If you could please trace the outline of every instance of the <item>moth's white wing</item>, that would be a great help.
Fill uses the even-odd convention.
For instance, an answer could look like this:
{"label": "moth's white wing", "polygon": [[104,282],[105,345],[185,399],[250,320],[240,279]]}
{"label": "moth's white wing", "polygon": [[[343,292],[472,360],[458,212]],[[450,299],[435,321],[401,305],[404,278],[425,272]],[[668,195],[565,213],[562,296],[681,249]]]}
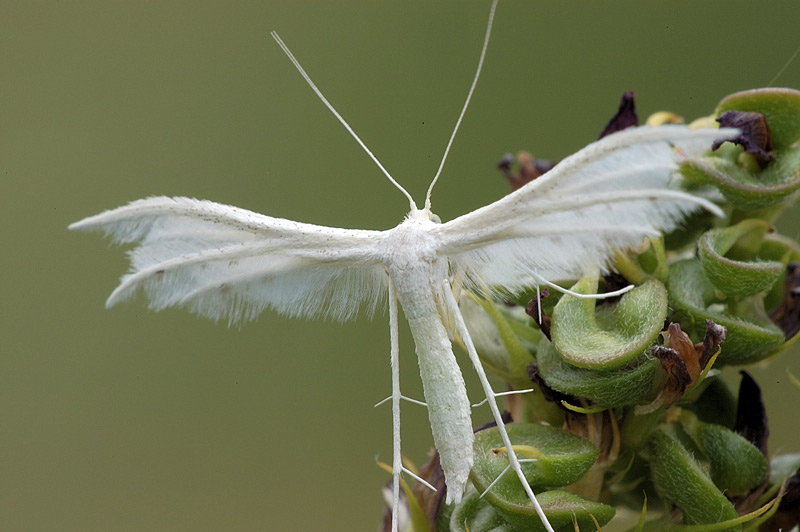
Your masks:
{"label": "moth's white wing", "polygon": [[530,286],[535,274],[551,281],[579,277],[587,264],[606,268],[614,250],[638,244],[645,237],[671,230],[689,213],[703,207],[717,214],[722,212],[709,201],[668,187],[681,157],[696,156],[709,148],[713,140],[731,135],[735,130],[691,130],[685,126],[634,127],[605,137],[563,160],[546,174],[496,202],[436,227],[442,253],[447,255],[454,270],[465,275],[467,282],[480,287],[499,285],[512,290]]}
{"label": "moth's white wing", "polygon": [[181,197],[153,197],[93,216],[70,225],[70,229],[103,231],[119,243],[137,243],[130,253],[131,269],[108,299],[107,307],[134,296],[140,286],[145,290],[152,308],[161,309],[171,306],[184,306],[197,313],[215,319],[225,318],[230,322],[253,319],[266,308],[291,316],[316,316],[343,319],[354,317],[363,303],[368,312],[373,312],[385,296],[387,277],[376,250],[383,232],[331,228],[270,217],[227,205]]}

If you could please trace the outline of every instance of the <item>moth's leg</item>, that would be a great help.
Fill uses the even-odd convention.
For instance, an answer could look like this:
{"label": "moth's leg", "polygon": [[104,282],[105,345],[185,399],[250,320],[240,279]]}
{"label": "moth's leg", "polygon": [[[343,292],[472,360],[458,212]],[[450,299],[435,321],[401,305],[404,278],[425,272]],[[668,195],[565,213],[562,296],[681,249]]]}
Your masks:
{"label": "moth's leg", "polygon": [[506,447],[511,469],[515,471],[524,489],[528,495],[537,513],[548,532],[554,531],[530,486],[525,478],[521,468],[519,460],[513,450],[512,445],[504,424],[496,399],[497,394],[493,391],[481,363],[462,316],[454,295],[447,280],[444,280],[444,298],[455,321],[456,330],[461,337],[481,383],[497,426]]}
{"label": "moth's leg", "polygon": [[399,350],[398,331],[397,298],[392,280],[388,282],[389,292],[390,347],[390,361],[392,377],[392,393],[391,397],[392,409],[393,443],[392,468],[392,507],[391,532],[398,532],[398,523],[400,496],[400,475],[402,471],[401,439],[400,428],[400,403],[401,397],[399,375]]}
{"label": "moth's leg", "polygon": [[[598,300],[616,297],[622,295],[636,287],[632,284],[614,291],[596,294],[581,294],[565,288],[553,283],[534,273],[533,275],[536,280],[557,291],[581,299],[594,299]],[[541,302],[539,302],[539,318],[541,322]],[[539,291],[539,286],[537,281],[536,286],[537,294]]]}
{"label": "moth's leg", "polygon": [[[495,398],[505,396],[521,394],[534,392],[535,390],[533,387],[528,389],[518,390],[511,390],[503,392],[494,392],[493,395]],[[474,408],[481,406],[489,401],[488,395],[487,397],[477,403],[470,405]]]}
{"label": "moth's leg", "polygon": [[[427,407],[427,403],[405,396],[401,395],[401,399],[420,406]],[[387,402],[391,401],[394,396],[390,395],[372,406],[377,407],[382,405]]]}

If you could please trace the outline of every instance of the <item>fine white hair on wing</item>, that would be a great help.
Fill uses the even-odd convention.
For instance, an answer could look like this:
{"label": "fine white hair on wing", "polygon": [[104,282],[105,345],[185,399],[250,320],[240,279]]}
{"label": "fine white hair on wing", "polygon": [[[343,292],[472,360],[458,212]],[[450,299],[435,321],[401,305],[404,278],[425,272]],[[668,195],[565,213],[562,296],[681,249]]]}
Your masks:
{"label": "fine white hair on wing", "polygon": [[693,130],[680,126],[630,128],[601,139],[562,161],[546,174],[495,202],[434,228],[442,243],[442,251],[450,256],[454,271],[462,272],[469,287],[500,286],[513,292],[529,286],[532,274],[553,281],[580,277],[586,264],[597,265],[605,274],[616,250],[639,244],[642,239],[673,230],[688,214],[702,208],[720,216],[723,212],[708,200],[667,188],[682,158],[700,154],[716,139],[730,135],[732,130]]}
{"label": "fine white hair on wing", "polygon": [[657,236],[661,230],[670,231],[682,215],[696,210],[694,204],[671,199],[672,206],[652,204],[649,212],[639,209],[628,212],[623,203],[613,207],[601,204],[572,211],[555,212],[520,225],[519,232],[508,232],[508,237],[455,254],[450,258],[453,269],[463,274],[469,287],[498,286],[513,291],[529,287],[532,275],[549,280],[574,279],[581,276],[586,264],[597,265],[604,274],[609,270],[609,263],[615,251],[637,245],[645,238]]}
{"label": "fine white hair on wing", "polygon": [[[523,234],[527,222],[539,220],[546,214],[561,210],[579,215],[582,208],[599,202],[640,201],[639,205],[630,202],[624,209],[646,221],[650,216],[653,206],[666,205],[654,200],[660,198],[682,200],[670,204],[689,203],[688,209],[695,209],[699,205],[718,215],[722,214],[718,208],[706,200],[685,193],[665,189],[678,167],[677,161],[684,156],[675,151],[664,149],[670,145],[680,145],[683,154],[689,154],[699,137],[707,146],[715,139],[728,134],[731,130],[692,130],[679,126],[632,128],[606,137],[567,157],[547,173],[495,202],[436,227],[435,231],[443,244],[443,252],[458,253],[491,242]],[[638,171],[625,174],[622,184],[611,181],[603,183],[608,173],[617,174],[619,168],[633,163],[638,165]],[[661,143],[660,156],[655,163],[635,162],[649,159],[654,149],[645,145],[651,143]],[[666,220],[673,220],[688,212],[683,205],[665,215]],[[612,218],[610,213],[593,221]],[[596,180],[604,186],[595,185]]]}
{"label": "fine white hair on wing", "polygon": [[182,267],[152,272],[145,276],[127,275],[109,298],[107,306],[112,306],[133,296],[140,287],[146,292],[150,308],[158,310],[173,306],[185,307],[198,314],[216,320],[224,319],[231,323],[253,320],[267,308],[291,317],[322,317],[342,321],[354,318],[362,307],[369,317],[385,302],[386,273],[379,267],[330,267],[306,264],[299,260],[282,257],[254,257],[239,261],[236,265],[204,263],[191,267]]}
{"label": "fine white hair on wing", "polygon": [[70,225],[69,230],[102,231],[116,243],[129,243],[139,241],[151,243],[157,241],[190,237],[187,242],[196,242],[202,247],[204,242],[211,241],[237,243],[241,241],[260,240],[271,238],[295,238],[298,244],[310,247],[326,241],[332,235],[331,246],[339,246],[347,242],[339,237],[346,236],[356,240],[361,236],[374,239],[381,232],[352,230],[321,226],[268,216],[244,209],[215,202],[184,197],[169,197],[159,196],[133,201],[127,205],[86,218]]}
{"label": "fine white hair on wing", "polygon": [[266,308],[291,316],[325,317],[337,320],[354,318],[362,306],[370,316],[385,300],[386,274],[377,251],[382,232],[332,228],[269,217],[234,207],[186,198],[157,197],[139,201],[86,219],[71,225],[71,229],[102,230],[117,242],[138,244],[129,253],[132,268],[107,300],[108,307],[131,297],[142,287],[150,300],[150,307],[158,310],[171,306],[184,306],[197,313],[215,320],[224,319],[231,323],[253,319]]}
{"label": "fine white hair on wing", "polygon": [[661,162],[666,158],[676,168],[675,161],[681,157],[696,157],[709,150],[713,141],[734,136],[740,131],[731,128],[713,129],[693,129],[680,125],[665,125],[656,127],[644,126],[629,128],[612,134],[590,144],[559,162],[555,167],[534,181],[518,190],[511,194],[516,194],[527,188],[541,189],[550,186],[561,186],[560,181],[567,180],[562,176],[567,176],[571,185],[586,181],[591,182],[599,175],[611,170],[616,170],[631,164],[652,164],[657,161]]}

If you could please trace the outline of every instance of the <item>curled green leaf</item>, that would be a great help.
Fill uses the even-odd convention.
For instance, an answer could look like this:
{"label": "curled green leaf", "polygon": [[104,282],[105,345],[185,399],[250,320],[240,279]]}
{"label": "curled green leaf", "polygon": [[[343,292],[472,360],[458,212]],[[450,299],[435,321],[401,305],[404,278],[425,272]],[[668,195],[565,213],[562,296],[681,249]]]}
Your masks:
{"label": "curled green leaf", "polygon": [[[460,504],[456,506],[446,526],[439,529],[451,532],[544,532],[545,528],[536,514],[511,514],[510,516],[494,507],[473,488],[468,491]],[[573,532],[577,523],[577,530],[597,530],[597,525],[604,525],[613,518],[615,511],[610,506],[585,499],[563,490],[550,490],[550,491],[538,493],[537,497],[547,515],[551,525],[557,532]]]}
{"label": "curled green leaf", "polygon": [[623,368],[607,370],[591,370],[575,367],[561,359],[550,342],[543,338],[537,351],[537,365],[539,374],[548,386],[559,392],[590,400],[595,404],[607,407],[614,407],[638,404],[647,401],[659,370],[659,362],[654,358],[642,356],[636,362]]}
{"label": "curled green leaf", "polygon": [[684,315],[681,324],[684,331],[693,332],[695,336],[702,336],[706,320],[710,320],[727,328],[727,338],[717,362],[718,365],[734,364],[738,365],[753,363],[776,353],[784,343],[784,333],[769,320],[760,304],[760,299],[749,298],[743,308],[732,314],[724,302],[717,297],[717,290],[705,274],[699,260],[695,259],[687,259],[673,264],[670,268],[667,284],[671,307]]}
{"label": "curled green leaf", "polygon": [[[756,257],[752,260],[754,254],[742,249],[747,246],[747,240],[755,240],[759,247],[763,237],[770,228],[769,224],[759,219],[747,219],[733,226],[708,231],[701,236],[698,242],[698,254],[706,275],[716,288],[725,294],[742,297],[753,295],[768,289],[783,275],[784,267],[780,262],[774,261],[760,260]],[[736,260],[735,251],[740,251],[740,255],[750,256],[751,260]]]}
{"label": "curled green leaf", "polygon": [[[574,519],[588,530],[594,529],[592,516],[603,525],[612,518],[615,512],[614,508],[561,490],[544,491],[549,487],[557,487],[573,483],[581,479],[597,460],[598,450],[592,443],[563,429],[532,423],[513,423],[506,426],[514,451],[521,462],[521,466],[526,479],[536,494],[539,502],[553,527],[560,531],[571,525]],[[491,428],[477,433],[474,441],[475,461],[470,477],[474,486],[505,520],[510,525],[517,527],[508,530],[541,531],[545,530],[518,477],[508,469],[508,452],[497,429]]]}
{"label": "curled green leaf", "polygon": [[517,532],[517,528],[509,525],[505,519],[473,488],[465,494],[460,504],[455,507],[450,517],[449,524],[449,532]]}
{"label": "curled green leaf", "polygon": [[[664,285],[655,280],[650,280],[628,292],[617,303],[608,303],[597,306],[597,299],[583,299],[565,294],[553,310],[551,332],[553,344],[561,357],[571,364],[579,367],[597,369],[609,369],[624,365],[642,353],[655,339],[663,327],[667,312],[667,295]],[[585,276],[572,287],[573,291],[584,294],[597,293],[598,276]]]}
{"label": "curled green leaf", "polygon": [[778,206],[789,200],[800,187],[800,151],[791,148],[783,153],[766,169],[754,172],[740,166],[737,162],[721,157],[708,157],[683,161],[680,166],[681,173],[695,183],[714,185],[732,205],[746,212],[761,212]]}
{"label": "curled green leaf", "polygon": [[[716,523],[738,517],[733,506],[705,473],[686,448],[675,438],[663,430],[657,430],[650,439],[650,450],[651,456],[650,465],[654,484],[660,493],[668,500],[682,510],[684,523],[691,524]],[[741,525],[726,529],[732,531],[741,530]]]}
{"label": "curled green leaf", "polygon": [[[592,521],[590,514],[601,523],[607,523],[615,513],[614,508],[559,490],[543,491],[549,487],[557,487],[573,483],[581,479],[597,460],[598,450],[592,443],[563,429],[532,423],[513,423],[506,426],[515,452],[520,460],[523,472],[554,528],[559,530],[573,522],[573,516],[584,526],[590,527]],[[476,433],[474,446],[475,462],[470,477],[474,486],[483,496],[510,524],[525,527],[519,530],[545,530],[518,478],[508,467],[507,451],[497,428],[492,428]]]}
{"label": "curled green leaf", "polygon": [[[449,532],[544,532],[545,528],[532,508],[526,512],[511,512],[502,508],[492,506],[485,498],[481,498],[476,491],[471,490],[450,517]],[[576,522],[579,530],[596,530],[597,524],[604,525],[613,518],[615,511],[613,507],[597,502],[591,501],[562,490],[552,490],[538,493],[537,497],[553,528],[558,532],[574,531]]]}
{"label": "curled green leaf", "polygon": [[701,423],[697,430],[697,439],[709,458],[711,478],[721,490],[731,495],[743,495],[763,483],[766,479],[769,467],[765,457],[761,454],[759,450],[742,437],[730,430],[719,425],[707,423]]}
{"label": "curled green leaf", "polygon": [[718,117],[733,110],[738,113],[757,113],[766,120],[766,135],[772,151],[767,154],[771,161],[768,165],[747,163],[752,160],[751,154],[743,154],[740,148],[726,143],[710,157],[687,160],[681,166],[681,171],[691,182],[715,185],[731,204],[739,209],[767,218],[772,216],[776,207],[790,200],[794,192],[800,188],[800,150],[792,146],[800,137],[800,92],[790,89],[767,88],[741,92],[730,95],[722,100],[715,111],[714,116]]}
{"label": "curled green leaf", "polygon": [[[533,423],[513,423],[506,426],[510,438],[519,459],[536,459],[521,464],[527,480],[534,490],[563,486],[578,481],[594,463],[598,455],[598,449],[587,440],[559,428]],[[473,482],[479,491],[483,491],[502,474],[508,465],[507,451],[498,430],[494,427],[476,433],[474,445],[475,455],[475,463],[470,475]],[[527,506],[530,502],[517,477],[512,473],[503,476],[485,496],[517,503]]]}
{"label": "curled green leaf", "polygon": [[718,488],[729,496],[745,495],[768,479],[769,464],[761,451],[740,435],[721,425],[701,421],[685,410],[680,421],[686,432],[697,444],[708,459],[711,479]]}

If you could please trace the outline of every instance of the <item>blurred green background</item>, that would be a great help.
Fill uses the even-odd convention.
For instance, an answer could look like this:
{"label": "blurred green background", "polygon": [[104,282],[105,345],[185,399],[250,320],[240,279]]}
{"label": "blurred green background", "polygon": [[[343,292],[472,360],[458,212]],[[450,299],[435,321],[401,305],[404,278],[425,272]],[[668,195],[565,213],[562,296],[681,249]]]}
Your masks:
{"label": "blurred green background", "polygon": [[[400,221],[408,205],[318,101],[268,35],[277,29],[319,86],[391,172],[421,202],[477,65],[489,1],[435,2],[310,1],[236,2],[56,2],[0,1],[0,220],[3,230],[0,354],[0,531],[126,531],[375,530],[382,510],[380,487],[387,478],[374,459],[391,460],[390,410],[371,406],[389,393],[387,316],[343,324],[287,320],[272,314],[235,329],[177,311],[149,312],[141,301],[105,311],[103,302],[127,267],[124,255],[94,235],[69,233],[67,223],[148,195],[187,195],[219,201],[282,217],[336,226],[385,229]],[[482,79],[432,201],[443,221],[497,199],[509,190],[493,166],[504,152],[527,149],[542,157],[561,158],[593,140],[614,111],[621,92],[635,89],[640,116],[666,108],[689,118],[710,113],[722,95],[768,84],[800,45],[798,2],[507,2],[500,4]],[[764,389],[773,430],[772,451],[799,449],[797,412],[800,394],[787,383],[786,368],[800,375],[797,347],[765,368],[752,369]],[[431,444],[425,411],[410,404],[404,410],[404,452],[420,464]],[[421,397],[411,339],[404,329],[401,339],[403,392]],[[800,88],[800,58],[773,85]],[[797,238],[797,211],[781,220],[785,233]],[[481,395],[467,369],[473,399]],[[478,410],[475,423],[487,421],[488,413]]]}

